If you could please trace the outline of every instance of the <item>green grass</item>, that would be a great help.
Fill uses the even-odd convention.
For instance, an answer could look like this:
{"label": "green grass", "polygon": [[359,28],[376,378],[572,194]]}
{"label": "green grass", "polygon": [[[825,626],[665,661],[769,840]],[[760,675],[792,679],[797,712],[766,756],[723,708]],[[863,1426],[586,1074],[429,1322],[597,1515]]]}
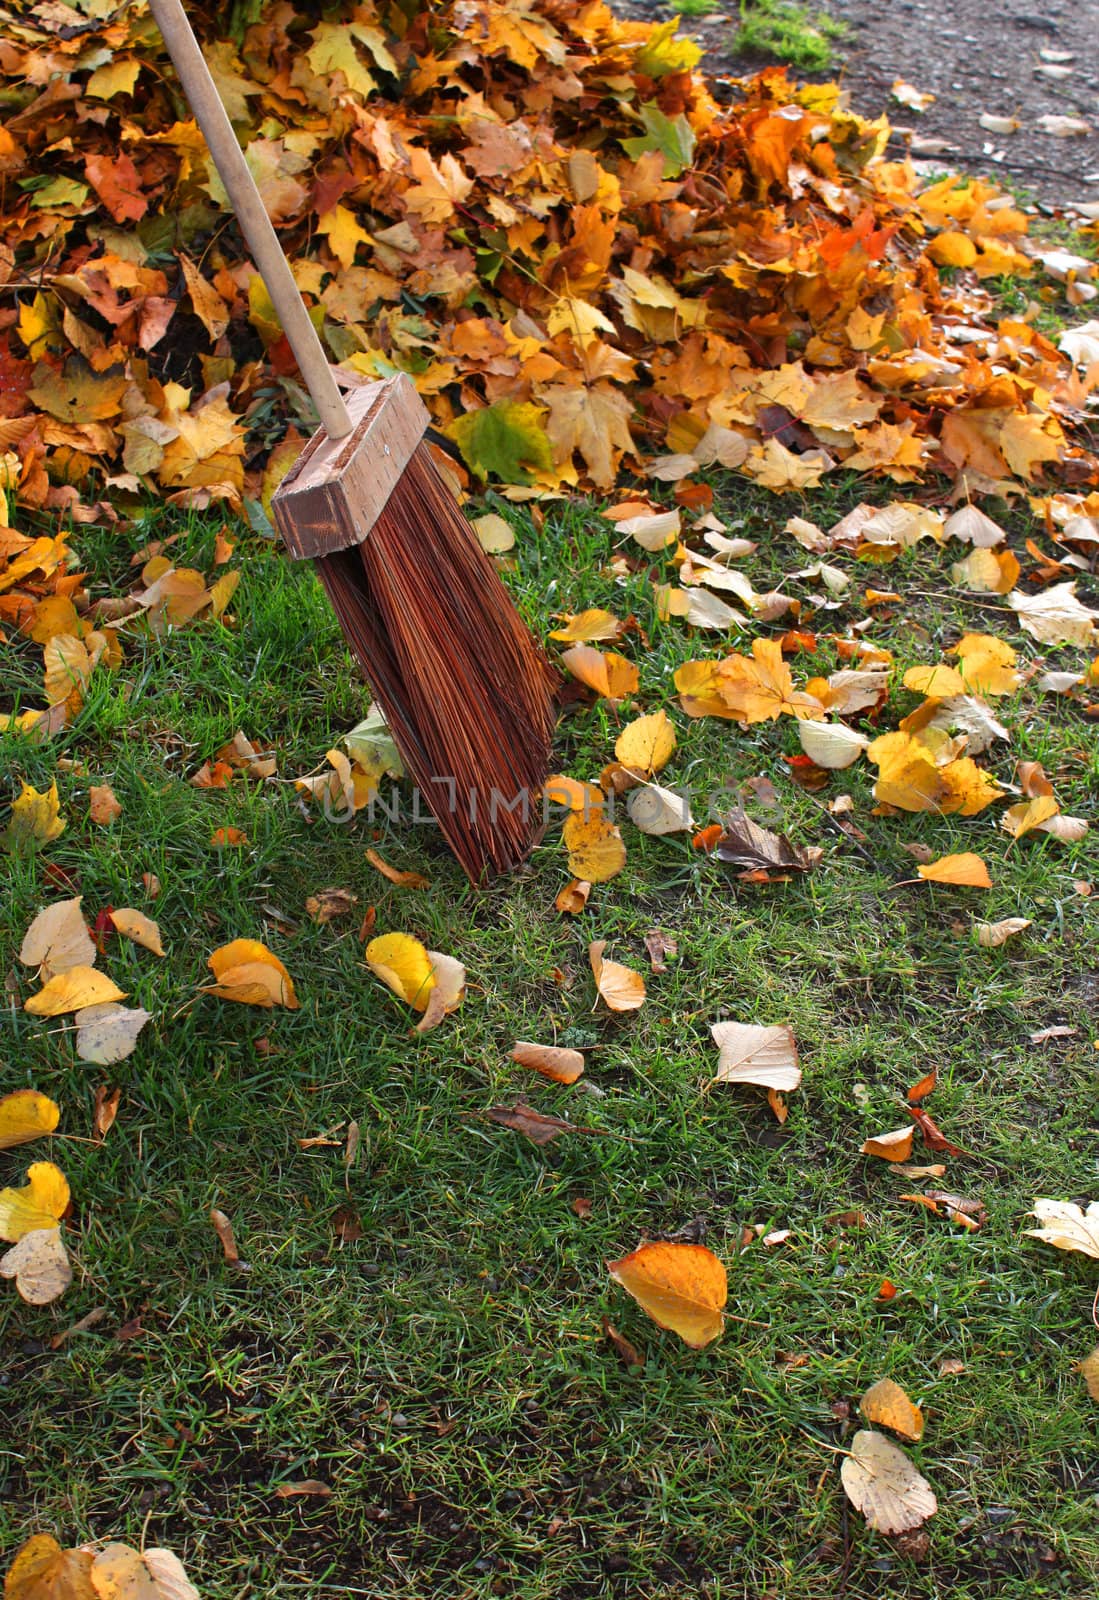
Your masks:
{"label": "green grass", "polygon": [[[4,1088],[34,1084],[63,1106],[58,1137],[0,1157],[0,1182],[19,1182],[30,1158],[52,1155],[72,1180],[75,1284],[57,1306],[36,1311],[0,1294],[0,1556],[40,1528],[69,1540],[124,1538],[174,1547],[206,1599],[426,1595],[562,1600],[635,1593],[649,1600],[903,1596],[971,1600],[1090,1594],[1097,1574],[1095,1409],[1073,1364],[1091,1350],[1095,1264],[1021,1238],[1032,1197],[1095,1194],[1095,921],[1072,881],[1095,876],[1090,840],[1068,848],[1038,835],[1012,845],[995,820],[870,815],[872,771],[860,763],[811,797],[789,779],[794,727],[687,722],[670,682],[676,665],[726,646],[656,619],[644,570],[620,583],[608,570],[614,532],[583,503],[549,509],[542,532],[520,511],[514,593],[542,634],[549,613],[600,604],[637,617],[651,639],[622,646],[641,665],[641,707],[669,709],[681,744],[667,775],[704,799],[766,773],[792,838],[824,846],[821,868],[787,885],[744,886],[680,837],[647,839],[628,826],[629,865],[572,921],[551,908],[568,872],[555,830],[522,872],[480,894],[467,887],[430,827],[330,823],[302,806],[290,779],[315,767],[367,703],[314,577],[242,531],[234,626],[198,625],[156,641],[129,630],[121,672],[98,676],[78,724],[49,745],[0,742],[5,789],[58,779],[67,832],[41,856],[11,859],[4,919]],[[76,1062],[69,1033],[20,1009],[32,982],[14,958],[26,923],[50,897],[49,864],[77,877],[86,910],[137,904],[159,918],[167,959],[115,940],[102,964],[154,1017],[130,1060],[106,1071]],[[892,1547],[845,1507],[837,1467],[866,1386],[891,1375],[927,1410],[925,1439],[909,1450],[940,1495],[925,1557]],[[729,1325],[722,1341],[696,1353],[659,1330],[608,1279],[603,1262],[698,1219],[730,1271]],[[406,930],[466,962],[471,986],[461,1011],[425,1038],[363,966],[355,919],[316,927],[304,899],[332,885],[377,908],[377,931]],[[907,666],[986,625],[1036,657],[997,600],[974,607],[947,584],[948,556],[920,547],[883,571],[840,559],[855,579],[907,597],[869,631]],[[947,1186],[984,1199],[990,1221],[971,1236],[897,1199],[916,1185],[858,1151],[865,1136],[904,1122],[903,1091],[934,1063],[941,1077],[929,1109],[971,1156],[950,1161]],[[1093,814],[1099,767],[1093,730],[1075,705],[1025,689],[1004,708],[1014,742],[982,759],[1006,781],[1017,757],[1044,761],[1066,812]],[[793,1023],[806,1077],[781,1128],[756,1092],[712,1089],[713,1020]],[[237,935],[267,939],[295,975],[302,1009],[266,1013],[195,996],[210,950]],[[783,502],[725,483],[724,506],[761,545],[745,568],[760,591],[810,562],[778,529],[795,508],[825,524],[862,494],[854,484]],[[680,956],[633,1017],[593,1009],[588,940],[640,969],[650,927],[675,934]],[[238,728],[278,749],[279,781],[202,793],[186,780]],[[984,854],[996,884],[990,892],[905,887],[909,842]],[[564,1138],[542,1152],[474,1113],[520,1094],[537,1107],[627,1138]],[[588,1044],[589,1096],[535,1079],[507,1060],[514,1040],[564,1037]],[[611,755],[619,714],[602,704],[562,721],[560,769],[592,778]],[[122,534],[75,536],[95,592],[119,592],[132,550],[166,528],[167,514]],[[979,951],[963,931],[971,920],[1018,914],[1034,925],[1001,950]],[[818,801],[849,791],[875,868],[824,820]],[[393,863],[429,873],[430,892],[393,889],[363,862],[371,842]],[[120,1117],[101,1147],[87,1142],[97,1084],[122,1085]],[[5,645],[6,681],[31,700],[41,675],[37,648]],[[359,1162],[345,1175],[341,1148],[297,1143],[355,1119],[363,1131]],[[644,1371],[628,1374],[599,1336],[604,1313],[646,1353]],[[111,829],[87,824],[87,785],[109,781],[124,809]],[[231,1216],[249,1272],[227,1266],[207,1218],[213,1204]],[[193,520],[175,556],[206,566],[215,524]],[[331,1499],[276,1500],[277,1485],[316,1476],[332,1486]],[[789,1246],[741,1248],[743,1228],[793,1228]],[[836,664],[825,643],[793,661],[796,679]],[[359,1241],[341,1244],[332,1217],[349,1204],[363,1223]],[[50,1338],[98,1306],[104,1320],[54,1350]],[[212,851],[212,828],[242,827],[246,850]],[[820,617],[820,633],[864,615],[859,601]],[[1063,1022],[1076,1036],[1032,1047],[1029,1033]],[[1012,517],[1014,543],[1042,532],[1023,512]],[[164,886],[154,908],[140,885],[149,870]],[[885,1276],[902,1291],[889,1303],[874,1298]],[[896,689],[888,721],[916,701]],[[861,1210],[862,1229],[828,1219]]]}
{"label": "green grass", "polygon": [[736,40],[737,50],[769,56],[788,63],[803,71],[824,71],[831,67],[834,56],[833,45],[847,34],[846,26],[826,12],[811,9],[789,0],[740,0],[740,25]]}

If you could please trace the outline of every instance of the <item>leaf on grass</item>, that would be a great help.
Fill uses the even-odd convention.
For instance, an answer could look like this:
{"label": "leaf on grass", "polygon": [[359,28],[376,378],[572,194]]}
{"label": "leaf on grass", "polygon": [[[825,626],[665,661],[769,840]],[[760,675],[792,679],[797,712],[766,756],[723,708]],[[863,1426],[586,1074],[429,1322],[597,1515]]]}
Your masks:
{"label": "leaf on grass", "polygon": [[921,1194],[909,1194],[897,1196],[899,1200],[919,1205],[936,1215],[944,1217],[970,1231],[977,1231],[987,1219],[987,1211],[982,1201],[947,1192],[933,1191]]}
{"label": "leaf on grass", "polygon": [[663,933],[660,929],[653,929],[644,934],[644,940],[650,959],[651,970],[655,974],[663,973],[666,969],[665,957],[675,959],[678,953],[678,948],[676,940]]}
{"label": "leaf on grass", "polygon": [[841,723],[807,720],[802,720],[797,723],[799,737],[803,751],[819,766],[828,770],[842,770],[851,766],[872,743],[867,736]]}
{"label": "leaf on grass", "polygon": [[92,785],[89,790],[89,815],[92,822],[100,826],[107,826],[114,822],[122,813],[122,808],[110,785]]}
{"label": "leaf on grass", "polygon": [[46,1305],[60,1297],[72,1281],[72,1269],[58,1226],[51,1226],[28,1230],[0,1259],[0,1277],[14,1279],[16,1289],[23,1300],[32,1305]]}
{"label": "leaf on grass", "polygon": [[[401,1000],[424,1014],[418,1031],[429,1031],[460,1003],[464,993],[465,969],[455,958],[429,951],[414,937],[399,932],[374,938],[367,946],[364,955],[367,965]],[[438,986],[440,992],[433,1005],[432,996]]]}
{"label": "leaf on grass", "polygon": [[685,794],[650,783],[645,783],[629,794],[626,804],[626,809],[632,823],[642,832],[651,836],[665,836],[673,833],[692,831],[695,825],[689,809],[689,801]]}
{"label": "leaf on grass", "polygon": [[708,1248],[695,1244],[658,1241],[643,1244],[629,1256],[606,1264],[611,1277],[626,1290],[658,1326],[675,1332],[692,1348],[702,1348],[720,1336],[724,1326],[723,1309],[727,1299],[727,1275],[724,1265]]}
{"label": "leaf on grass", "polygon": [[676,748],[676,730],[663,709],[653,713],[639,717],[624,727],[615,744],[615,755],[622,765],[634,771],[649,775],[657,773],[667,764]]}
{"label": "leaf on grass", "polygon": [[559,913],[576,916],[582,913],[586,906],[590,894],[591,882],[574,878],[560,890],[555,899],[555,908]]}
{"label": "leaf on grass", "polygon": [[26,965],[40,968],[43,982],[76,966],[94,966],[97,952],[80,910],[82,897],[54,903],[40,911],[27,929],[20,951],[20,960]]}
{"label": "leaf on grass", "polygon": [[784,873],[810,871],[823,859],[823,849],[815,846],[804,847],[795,845],[783,834],[776,833],[759,826],[741,811],[727,821],[725,828],[713,851],[719,860],[744,867],[749,870]]}
{"label": "leaf on grass", "polygon": [[1031,919],[1019,917],[1010,917],[993,923],[985,922],[974,922],[973,929],[978,944],[985,948],[999,948],[1011,938],[1020,933],[1032,925]]}
{"label": "leaf on grass", "polygon": [[1099,1401],[1099,1346],[1089,1356],[1079,1363],[1079,1370],[1084,1378],[1089,1395],[1094,1400]]}
{"label": "leaf on grass", "polygon": [[597,991],[610,1010],[620,1012],[635,1010],[641,1007],[646,997],[645,983],[641,974],[620,963],[603,960],[607,940],[592,941],[589,950],[589,956]]}
{"label": "leaf on grass", "polygon": [[564,643],[589,643],[597,641],[609,641],[617,638],[622,631],[622,623],[610,612],[602,609],[592,608],[566,618],[564,626],[552,631],[548,637]]}
{"label": "leaf on grass", "polygon": [[93,1137],[97,1142],[101,1142],[113,1126],[116,1119],[121,1100],[121,1089],[117,1087],[112,1090],[106,1085],[100,1085],[95,1092],[93,1115]]}
{"label": "leaf on grass", "polygon": [[906,1097],[909,1102],[919,1102],[933,1092],[937,1085],[937,1069],[933,1068],[925,1074],[913,1085],[907,1091]]}
{"label": "leaf on grass", "polygon": [[645,1363],[645,1356],[633,1343],[622,1335],[608,1317],[604,1316],[601,1320],[601,1331],[606,1339],[627,1369],[643,1367]]}
{"label": "leaf on grass", "polygon": [[349,890],[334,887],[325,889],[307,897],[305,907],[310,918],[319,925],[326,925],[340,917],[352,914],[360,898]]}
{"label": "leaf on grass", "polygon": [[24,1235],[35,1230],[54,1228],[62,1217],[70,1204],[70,1189],[62,1171],[51,1162],[34,1162],[27,1170],[27,1183],[22,1189],[8,1188],[0,1189],[0,1237],[12,1243],[18,1242]]}
{"label": "leaf on grass", "polygon": [[867,1138],[861,1147],[861,1153],[869,1154],[891,1162],[906,1162],[911,1154],[915,1131],[912,1126],[905,1127]]}
{"label": "leaf on grass", "polygon": [[489,554],[502,554],[514,548],[516,541],[514,528],[502,517],[496,513],[487,513],[472,520],[472,525],[482,549]]}
{"label": "leaf on grass", "polygon": [[562,661],[572,676],[604,698],[615,702],[638,691],[639,675],[637,666],[616,652],[601,652],[587,644],[578,644],[563,653]]}
{"label": "leaf on grass", "polygon": [[210,842],[212,848],[219,849],[234,847],[246,847],[249,843],[248,837],[244,831],[232,826],[220,827],[212,831]]}
{"label": "leaf on grass", "polygon": [[851,1451],[841,1465],[841,1479],[844,1490],[854,1506],[863,1513],[869,1526],[878,1532],[889,1535],[899,1534],[922,1526],[939,1508],[930,1486],[906,1455],[883,1435],[871,1430],[859,1430],[851,1439]]}
{"label": "leaf on grass", "polygon": [[992,883],[986,863],[976,854],[967,852],[943,857],[928,864],[916,867],[918,875],[922,880],[958,887],[992,888]]}
{"label": "leaf on grass", "polygon": [[152,1015],[141,1007],[129,1008],[112,1003],[103,1003],[85,1007],[77,1012],[73,1019],[76,1026],[75,1051],[79,1060],[102,1065],[113,1065],[133,1054],[139,1035]]}
{"label": "leaf on grass", "polygon": [[562,831],[562,838],[568,852],[568,867],[577,879],[590,884],[607,881],[617,875],[625,866],[627,853],[619,828],[598,810],[573,810],[566,819]]}
{"label": "leaf on grass", "polygon": [[954,1156],[963,1155],[967,1153],[949,1141],[929,1114],[918,1107],[909,1107],[909,1115],[916,1124],[926,1146],[932,1150]]}
{"label": "leaf on grass", "polygon": [[466,974],[464,965],[454,957],[435,951],[429,951],[434,982],[421,1018],[416,1027],[416,1032],[425,1033],[437,1027],[445,1017],[458,1008],[465,996]]}
{"label": "leaf on grass", "polygon": [[51,1133],[57,1128],[60,1118],[59,1107],[51,1098],[33,1089],[19,1089],[0,1097],[0,1150],[10,1149]]}
{"label": "leaf on grass", "polygon": [[1074,580],[1048,587],[1033,596],[1016,590],[1007,595],[1008,603],[1017,614],[1023,628],[1040,642],[1053,645],[1070,644],[1086,648],[1094,646],[1099,638],[1096,625],[1099,620],[1099,614],[1084,606],[1076,596]]}
{"label": "leaf on grass", "polygon": [[583,1074],[585,1065],[584,1058],[580,1051],[568,1048],[546,1046],[524,1041],[518,1041],[511,1052],[511,1059],[521,1065],[533,1069],[553,1081],[564,1084],[572,1084]]}
{"label": "leaf on grass", "polygon": [[199,1592],[190,1582],[181,1563],[171,1551],[163,1548],[147,1548],[141,1552],[119,1543],[110,1543],[94,1559],[91,1576],[95,1592],[100,1600],[200,1600]]}
{"label": "leaf on grass", "polygon": [[287,1499],[304,1496],[308,1497],[329,1498],[333,1492],[330,1486],[321,1480],[313,1479],[308,1479],[281,1483],[274,1492],[276,1499]]}
{"label": "leaf on grass", "polygon": [[269,1008],[279,1005],[292,1010],[300,1008],[291,977],[282,962],[261,941],[238,939],[214,951],[206,962],[217,981],[213,984],[201,986],[201,992],[232,1002]]}
{"label": "leaf on grass", "polygon": [[40,792],[24,781],[20,796],[13,802],[10,820],[2,836],[3,847],[11,853],[26,851],[54,840],[64,831],[66,825],[59,813],[59,799],[56,780],[47,791]]}
{"label": "leaf on grass", "polygon": [[750,1084],[788,1094],[799,1086],[802,1077],[793,1030],[789,1025],[764,1026],[728,1021],[711,1025],[711,1034],[719,1049],[719,1061],[713,1082]]}
{"label": "leaf on grass", "polygon": [[1004,541],[1007,533],[1003,529],[976,506],[970,504],[960,508],[947,518],[942,531],[947,538],[953,537],[972,545],[977,549],[988,549]]}
{"label": "leaf on grass", "polygon": [[1039,1229],[1025,1230],[1025,1235],[1048,1243],[1062,1250],[1080,1252],[1099,1260],[1099,1201],[1090,1202],[1085,1213],[1078,1204],[1045,1198],[1036,1198],[1032,1213],[1043,1224]]}
{"label": "leaf on grass", "polygon": [[117,932],[158,956],[164,956],[165,952],[162,946],[158,924],[146,915],[132,908],[111,909],[110,917]]}
{"label": "leaf on grass", "polygon": [[603,1135],[603,1130],[572,1123],[566,1120],[542,1114],[521,1100],[517,1100],[511,1107],[500,1105],[487,1108],[479,1114],[487,1120],[509,1128],[523,1135],[540,1147],[567,1133],[576,1133],[598,1137]]}
{"label": "leaf on grass", "polygon": [[76,966],[51,978],[39,992],[25,1000],[24,1010],[32,1016],[53,1017],[92,1006],[122,1000],[126,996],[111,979],[89,966]]}
{"label": "leaf on grass", "polygon": [[240,1264],[241,1259],[231,1221],[223,1211],[217,1208],[212,1208],[209,1214],[210,1221],[221,1244],[225,1260],[232,1265]]}
{"label": "leaf on grass", "polygon": [[369,848],[365,853],[366,859],[375,869],[396,886],[421,890],[430,888],[430,880],[420,873],[395,868],[385,861],[375,849]]}
{"label": "leaf on grass", "polygon": [[63,1549],[51,1534],[35,1534],[18,1550],[6,1575],[4,1591],[5,1600],[101,1600],[91,1582],[91,1571],[94,1558],[93,1553],[87,1550]]}

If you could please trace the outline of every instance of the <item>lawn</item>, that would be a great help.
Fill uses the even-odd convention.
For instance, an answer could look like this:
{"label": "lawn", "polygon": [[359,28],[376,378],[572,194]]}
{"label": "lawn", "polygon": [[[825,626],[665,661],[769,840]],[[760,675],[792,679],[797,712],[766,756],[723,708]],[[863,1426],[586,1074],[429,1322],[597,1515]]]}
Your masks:
{"label": "lawn", "polygon": [[[747,885],[680,835],[649,839],[625,823],[629,864],[574,920],[552,905],[568,874],[556,826],[520,873],[482,893],[468,887],[430,826],[328,822],[293,786],[362,715],[368,700],[313,576],[241,526],[235,561],[243,575],[228,624],[200,623],[157,640],[129,627],[122,669],[97,675],[77,724],[50,743],[0,742],[5,791],[58,779],[66,833],[41,854],[11,857],[2,932],[7,988],[4,1088],[34,1085],[63,1107],[53,1139],[0,1157],[0,1181],[21,1182],[28,1159],[54,1158],[70,1177],[76,1209],[66,1228],[78,1272],[66,1298],[40,1311],[0,1294],[0,1550],[44,1529],[66,1540],[121,1538],[173,1547],[207,1600],[280,1596],[643,1597],[1085,1596],[1099,1573],[1095,1407],[1075,1366],[1094,1346],[1095,1264],[1022,1237],[1033,1197],[1095,1194],[1095,968],[1092,904],[1075,886],[1095,874],[1090,844],[1005,835],[994,807],[974,818],[871,814],[873,770],[862,761],[813,795],[792,781],[795,727],[687,720],[670,677],[681,661],[724,653],[726,642],[656,618],[647,572],[614,579],[615,529],[582,502],[548,509],[542,528],[515,508],[514,593],[542,637],[551,614],[599,604],[637,617],[651,644],[625,643],[642,672],[638,710],[668,709],[681,741],[667,778],[690,786],[697,820],[732,806],[745,779],[769,777],[777,801],[749,814],[825,851],[820,868],[785,884]],[[77,882],[89,917],[108,904],[140,906],[160,921],[166,959],[114,938],[102,964],[153,1018],[131,1059],[107,1071],[76,1062],[69,1031],[20,1010],[32,982],[15,958],[27,922],[58,891],[51,867]],[[900,591],[869,631],[905,665],[934,660],[967,629],[1000,633],[1030,662],[1040,654],[996,596],[978,603],[948,583],[949,554],[921,546],[885,570],[849,562],[852,602],[819,618],[820,635],[863,616],[866,585]],[[846,1504],[837,1472],[866,1386],[889,1375],[927,1412],[923,1442],[907,1447],[941,1502],[925,1534],[891,1545]],[[608,1277],[603,1262],[685,1229],[729,1265],[728,1327],[700,1353],[654,1326]],[[998,708],[1013,737],[982,759],[1005,781],[1021,759],[1042,761],[1066,813],[1093,813],[1099,760],[1080,706],[1029,687]],[[934,1065],[940,1078],[928,1109],[968,1155],[950,1159],[944,1185],[985,1203],[989,1221],[971,1234],[898,1198],[923,1186],[859,1151],[865,1137],[905,1122],[904,1091]],[[461,1010],[426,1037],[364,966],[357,923],[374,905],[378,932],[404,930],[466,962],[470,989]],[[711,1022],[792,1023],[805,1075],[781,1127],[759,1092],[715,1085]],[[795,509],[825,524],[864,493],[855,485],[780,502],[726,481],[718,503],[761,547],[743,566],[760,591],[810,563],[781,525]],[[96,593],[120,593],[135,548],[178,530],[174,559],[209,569],[218,521],[153,511],[124,532],[77,531],[72,540]],[[301,1010],[265,1012],[196,995],[210,950],[243,935],[266,940],[294,974]],[[594,779],[631,712],[573,706],[559,730],[559,770]],[[278,779],[203,792],[187,780],[238,729],[278,751]],[[597,1009],[586,949],[591,938],[648,976],[648,1004],[628,1017]],[[542,1150],[476,1113],[516,1097],[607,1134],[566,1136]],[[590,1093],[550,1085],[508,1060],[522,1038],[584,1046]],[[914,885],[909,842],[938,854],[975,849],[990,863],[992,891]],[[304,901],[333,885],[357,894],[356,916],[317,926]],[[90,1142],[93,1094],[104,1080],[122,1086],[121,1111],[103,1144]],[[969,924],[1019,914],[1032,926],[998,950],[977,947]],[[9,647],[4,671],[31,703],[42,669],[36,647]],[[371,843],[394,865],[427,873],[429,891],[392,887],[364,861]],[[87,821],[88,785],[109,782],[123,807],[111,827]],[[231,1217],[247,1272],[226,1263],[208,1217],[213,1205]],[[643,937],[659,927],[679,942],[666,974],[649,975]],[[600,1331],[604,1315],[645,1353],[644,1369],[626,1370]],[[837,793],[853,795],[861,850],[826,815]],[[838,665],[823,636],[817,655],[792,658],[796,680]],[[279,1484],[322,1479],[330,1496],[278,1497]],[[1011,517],[1014,548],[1042,530],[1024,511]],[[247,846],[214,850],[212,830],[243,829]],[[103,1319],[59,1344],[54,1338],[97,1307]],[[344,1168],[348,1122],[362,1129],[358,1159]],[[1081,651],[1044,651],[1047,663],[1083,666]],[[1077,1032],[1034,1045],[1029,1035],[1060,1023]],[[895,687],[887,725],[918,699]]]}

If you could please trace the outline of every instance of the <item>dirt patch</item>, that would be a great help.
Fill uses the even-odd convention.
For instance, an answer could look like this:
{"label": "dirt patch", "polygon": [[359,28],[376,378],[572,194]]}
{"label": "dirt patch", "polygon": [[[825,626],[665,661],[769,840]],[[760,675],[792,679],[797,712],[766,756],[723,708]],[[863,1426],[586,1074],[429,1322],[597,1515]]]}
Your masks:
{"label": "dirt patch", "polygon": [[[898,156],[910,148],[912,157],[938,170],[956,169],[1005,179],[1032,191],[1035,199],[1048,207],[1099,201],[1099,117],[1095,116],[1099,81],[1095,48],[1095,7],[1056,0],[1039,7],[1034,0],[954,0],[948,8],[933,0],[836,0],[822,8],[849,29],[835,47],[835,64],[828,73],[809,76],[839,79],[850,92],[854,109],[869,117],[886,111],[895,130],[890,150]],[[702,66],[714,77],[743,75],[769,63],[736,50],[738,19],[731,14],[682,19],[681,32],[694,36],[707,52]],[[664,0],[610,0],[619,15],[662,21],[672,14]],[[937,97],[922,115],[892,100],[891,87],[898,77]],[[1039,119],[1051,115],[1081,118],[1093,128],[1089,135],[1063,139],[1039,129]],[[982,113],[1017,118],[1022,126],[1012,134],[996,134],[979,126]]]}

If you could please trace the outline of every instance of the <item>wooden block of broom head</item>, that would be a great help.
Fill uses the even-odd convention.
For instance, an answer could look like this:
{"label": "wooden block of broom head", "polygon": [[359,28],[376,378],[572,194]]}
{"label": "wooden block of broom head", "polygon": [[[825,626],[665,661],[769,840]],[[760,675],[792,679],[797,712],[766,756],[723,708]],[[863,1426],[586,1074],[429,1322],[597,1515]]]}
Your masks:
{"label": "wooden block of broom head", "polygon": [[344,397],[354,425],[352,433],[334,440],[322,429],[315,433],[277,489],[272,501],[273,519],[291,557],[310,560],[363,543],[380,515],[426,432],[430,417],[408,375],[403,374],[355,388]]}

